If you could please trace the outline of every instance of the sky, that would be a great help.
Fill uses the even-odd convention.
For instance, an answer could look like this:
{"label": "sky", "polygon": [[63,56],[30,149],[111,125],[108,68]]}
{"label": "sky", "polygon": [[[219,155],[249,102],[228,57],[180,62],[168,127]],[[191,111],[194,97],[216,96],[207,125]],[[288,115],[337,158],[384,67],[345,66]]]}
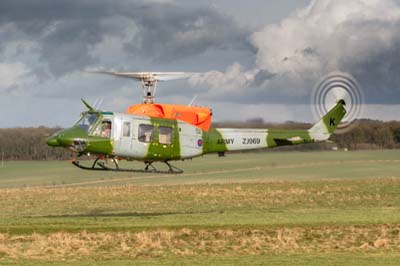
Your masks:
{"label": "sky", "polygon": [[1,0],[0,8],[0,127],[57,126],[65,127],[74,123],[85,109],[79,99],[84,98],[90,103],[102,100],[101,109],[123,112],[130,105],[141,102],[142,93],[140,85],[131,80],[85,73],[88,68],[121,71],[184,71],[201,73],[186,80],[164,82],[158,86],[157,101],[163,103],[189,104],[196,95],[195,105],[212,107],[215,121],[234,120],[238,122],[258,117],[270,122],[298,121],[311,122],[317,119],[312,112],[312,92],[317,83],[329,73],[341,71],[353,76],[359,83],[364,95],[363,118],[397,121],[400,107],[400,0],[285,0],[277,1],[255,0],[206,0],[202,1],[182,0],[121,0],[117,1],[99,0]]}

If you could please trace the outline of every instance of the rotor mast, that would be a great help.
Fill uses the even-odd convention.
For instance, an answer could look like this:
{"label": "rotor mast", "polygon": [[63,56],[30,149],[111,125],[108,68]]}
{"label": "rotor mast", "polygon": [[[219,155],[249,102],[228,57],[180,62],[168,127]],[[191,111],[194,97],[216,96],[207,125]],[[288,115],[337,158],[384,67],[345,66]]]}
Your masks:
{"label": "rotor mast", "polygon": [[155,103],[155,99],[157,86],[158,80],[153,78],[150,74],[149,76],[143,77],[141,82],[143,90],[143,98],[142,103],[147,104],[151,104]]}

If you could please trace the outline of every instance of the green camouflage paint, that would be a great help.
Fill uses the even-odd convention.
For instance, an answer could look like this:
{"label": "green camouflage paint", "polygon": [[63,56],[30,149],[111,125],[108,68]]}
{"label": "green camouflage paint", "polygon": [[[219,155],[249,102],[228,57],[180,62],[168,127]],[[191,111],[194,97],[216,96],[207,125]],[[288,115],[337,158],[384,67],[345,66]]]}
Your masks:
{"label": "green camouflage paint", "polygon": [[78,139],[85,142],[85,148],[83,152],[87,152],[108,155],[112,155],[113,147],[109,138],[107,138],[96,136],[92,136],[87,133],[82,129],[78,127],[74,126],[74,127],[58,132],[53,136],[48,139],[47,143],[51,146],[57,146],[70,147],[74,145],[74,140]]}
{"label": "green camouflage paint", "polygon": [[223,135],[217,130],[219,129],[212,128],[207,132],[203,131],[202,137],[203,139],[203,154],[210,153],[223,152],[228,151],[228,149],[226,143],[218,141],[222,139],[223,139]]}
{"label": "green camouflage paint", "polygon": [[[153,142],[149,143],[149,146],[147,154],[145,158],[147,160],[176,160],[180,159],[180,146],[179,129],[177,120],[164,119],[156,118],[151,118],[150,120],[152,125],[153,125],[155,130],[154,135]],[[172,128],[172,144],[163,144],[159,143],[159,126],[170,127]]]}
{"label": "green camouflage paint", "polygon": [[328,130],[329,134],[332,134],[340,123],[346,113],[345,109],[343,107],[345,104],[344,100],[340,100],[337,105],[326,114],[322,119]]}
{"label": "green camouflage paint", "polygon": [[268,130],[267,139],[267,144],[269,148],[280,146],[289,145],[295,145],[309,143],[313,142],[307,130]]}

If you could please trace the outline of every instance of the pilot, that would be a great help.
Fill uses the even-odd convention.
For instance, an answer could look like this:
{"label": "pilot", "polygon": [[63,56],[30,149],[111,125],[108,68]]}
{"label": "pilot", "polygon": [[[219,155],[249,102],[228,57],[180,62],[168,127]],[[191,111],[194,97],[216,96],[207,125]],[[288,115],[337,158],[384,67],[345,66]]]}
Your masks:
{"label": "pilot", "polygon": [[106,137],[108,138],[110,137],[111,129],[111,122],[107,121],[103,121],[102,124],[102,137]]}

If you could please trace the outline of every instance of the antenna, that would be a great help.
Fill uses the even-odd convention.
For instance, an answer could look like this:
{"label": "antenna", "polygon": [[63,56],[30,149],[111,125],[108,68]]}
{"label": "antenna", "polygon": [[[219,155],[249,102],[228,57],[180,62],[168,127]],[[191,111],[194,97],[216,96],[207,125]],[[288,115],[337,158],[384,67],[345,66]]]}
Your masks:
{"label": "antenna", "polygon": [[153,104],[155,101],[155,97],[156,93],[157,85],[159,81],[168,81],[178,79],[182,79],[187,78],[196,73],[180,72],[121,72],[99,71],[86,71],[92,73],[104,74],[111,75],[119,77],[129,78],[134,79],[141,82],[143,90],[143,104]]}
{"label": "antenna", "polygon": [[96,98],[92,105],[94,108],[94,109],[98,109],[96,107],[99,100],[99,98]]}
{"label": "antenna", "polygon": [[97,100],[96,98],[96,103],[94,105],[94,109],[99,110],[101,105],[103,102],[104,98],[98,98]]}
{"label": "antenna", "polygon": [[197,94],[195,95],[194,96],[189,104],[189,106],[192,106],[197,97]]}

